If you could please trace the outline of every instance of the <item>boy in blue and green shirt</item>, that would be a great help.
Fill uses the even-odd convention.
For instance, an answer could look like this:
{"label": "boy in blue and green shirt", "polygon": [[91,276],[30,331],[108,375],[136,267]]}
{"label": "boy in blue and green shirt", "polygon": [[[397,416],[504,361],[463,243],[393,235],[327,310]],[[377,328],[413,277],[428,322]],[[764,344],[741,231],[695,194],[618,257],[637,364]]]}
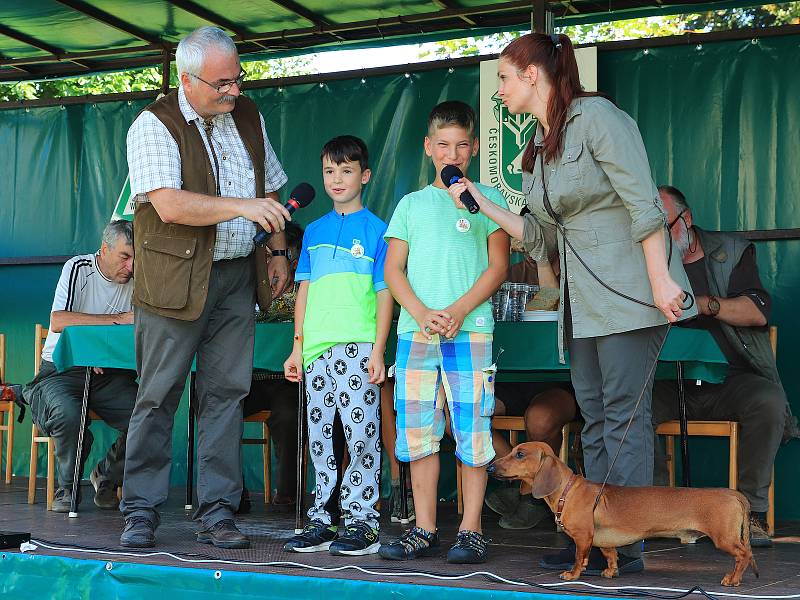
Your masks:
{"label": "boy in blue and green shirt", "polygon": [[[305,368],[309,445],[316,476],[314,504],[308,511],[309,522],[304,531],[286,542],[284,549],[299,552],[329,551],[337,555],[363,555],[378,552],[379,514],[375,508],[379,497],[381,456],[379,386],[385,379],[384,353],[391,320],[393,301],[384,281],[383,270],[387,246],[383,238],[387,225],[362,205],[361,191],[370,178],[367,148],[362,140],[353,136],[340,136],[328,142],[321,152],[325,190],[333,202],[333,210],[306,227],[295,279],[300,282],[295,308],[295,339],[292,353],[284,364],[285,376],[290,381],[299,382]],[[338,467],[333,451],[332,434],[334,418],[338,411],[343,425],[350,461],[341,485],[341,500],[345,531],[341,536],[326,506],[337,483]]]}

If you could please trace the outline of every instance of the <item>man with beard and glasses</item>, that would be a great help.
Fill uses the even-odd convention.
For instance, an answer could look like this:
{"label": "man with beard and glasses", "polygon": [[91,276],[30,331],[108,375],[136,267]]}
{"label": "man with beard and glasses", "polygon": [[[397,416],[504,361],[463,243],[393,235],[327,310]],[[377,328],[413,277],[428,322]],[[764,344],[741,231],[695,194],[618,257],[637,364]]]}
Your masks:
{"label": "man with beard and glasses", "polygon": [[[126,140],[132,194],[136,194],[136,285],[134,290],[136,354],[140,385],[129,429],[121,510],[126,522],[120,541],[124,547],[152,547],[159,518],[157,510],[166,499],[169,488],[173,421],[192,363],[196,356],[197,474],[197,509],[193,518],[201,524],[196,541],[224,548],[249,548],[249,539],[238,530],[233,519],[242,495],[240,444],[243,429],[242,402],[250,390],[255,326],[253,309],[258,286],[260,306],[269,306],[269,283],[277,297],[289,279],[284,228],[291,215],[278,201],[277,191],[288,180],[267,138],[263,119],[253,101],[240,95],[244,76],[235,44],[220,28],[201,27],[181,40],[175,52],[179,89],[150,105],[134,120]],[[269,242],[273,256],[267,266],[265,254],[253,246],[258,225],[274,233]]]}
{"label": "man with beard and glasses", "polygon": [[[696,299],[699,314],[697,318],[686,322],[684,326],[706,329],[713,335],[730,365],[724,382],[717,384],[685,382],[685,393],[688,419],[693,420],[730,420],[740,422],[740,436],[738,461],[739,481],[738,488],[749,500],[751,507],[751,546],[771,546],[772,541],[766,532],[765,516],[768,506],[768,492],[774,460],[781,441],[800,436],[778,373],[768,334],[771,299],[760,280],[753,244],[739,234],[705,231],[694,225],[692,213],[683,194],[673,186],[659,186],[659,194],[668,217],[670,233],[680,253]],[[678,418],[676,382],[657,381],[654,388],[652,408],[654,428],[663,422]],[[658,484],[666,484],[666,466],[661,446],[657,443],[654,480]]]}

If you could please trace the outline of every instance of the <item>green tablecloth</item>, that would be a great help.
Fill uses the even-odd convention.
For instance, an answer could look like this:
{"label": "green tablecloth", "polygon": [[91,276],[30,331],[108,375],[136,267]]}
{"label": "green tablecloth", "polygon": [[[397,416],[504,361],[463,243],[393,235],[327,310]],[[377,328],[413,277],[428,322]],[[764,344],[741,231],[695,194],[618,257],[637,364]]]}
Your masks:
{"label": "green tablecloth", "polygon": [[[536,373],[536,380],[569,380],[568,365],[559,364],[555,322],[501,322],[496,325],[494,343],[494,357],[503,349],[498,364],[502,379],[524,379],[535,378],[525,373]],[[59,371],[75,366],[95,366],[111,368],[135,369],[134,334],[132,325],[114,325],[110,326],[68,326],[62,333],[53,354],[53,361]],[[675,361],[683,362],[685,378],[717,383],[724,379],[727,369],[727,362],[712,336],[704,330],[681,328],[672,328],[661,354],[657,378],[675,378]],[[293,323],[261,323],[256,325],[254,368],[282,372],[284,361],[292,349]],[[388,345],[386,365],[394,363],[395,348],[393,327]]]}

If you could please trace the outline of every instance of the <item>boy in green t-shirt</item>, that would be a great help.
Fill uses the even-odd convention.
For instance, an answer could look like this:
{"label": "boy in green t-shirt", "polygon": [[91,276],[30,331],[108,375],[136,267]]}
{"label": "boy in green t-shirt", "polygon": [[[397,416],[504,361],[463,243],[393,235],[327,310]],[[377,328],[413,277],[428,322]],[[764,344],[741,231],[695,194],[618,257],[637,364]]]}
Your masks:
{"label": "boy in green t-shirt", "polygon": [[[397,442],[395,452],[399,461],[410,462],[417,526],[404,533],[399,540],[381,546],[379,552],[383,558],[402,560],[437,554],[439,541],[436,524],[436,493],[439,471],[438,446],[444,432],[444,402],[437,402],[438,388],[443,385],[450,411],[457,458],[462,461],[464,511],[455,545],[448,552],[449,563],[477,563],[485,561],[486,542],[481,532],[481,511],[487,478],[484,466],[494,458],[490,428],[494,404],[492,361],[493,320],[489,298],[508,275],[509,235],[482,214],[471,214],[451,198],[440,176],[443,166],[454,165],[465,173],[478,150],[473,109],[462,102],[452,101],[439,104],[430,112],[424,147],[435,168],[434,183],[401,198],[384,236],[389,244],[385,266],[385,281],[402,308],[398,326],[395,399],[397,414]],[[498,190],[477,184],[484,195],[502,207],[508,207]]]}

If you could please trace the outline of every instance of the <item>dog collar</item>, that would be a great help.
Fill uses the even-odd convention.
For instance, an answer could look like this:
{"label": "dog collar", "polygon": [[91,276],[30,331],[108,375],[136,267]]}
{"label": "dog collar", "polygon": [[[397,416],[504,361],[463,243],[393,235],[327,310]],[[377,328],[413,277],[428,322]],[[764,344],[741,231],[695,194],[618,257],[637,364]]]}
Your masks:
{"label": "dog collar", "polygon": [[558,501],[557,506],[555,517],[555,520],[558,526],[562,529],[564,529],[564,525],[561,519],[561,514],[562,514],[566,498],[567,495],[576,479],[576,475],[573,473],[570,478],[561,495]]}

